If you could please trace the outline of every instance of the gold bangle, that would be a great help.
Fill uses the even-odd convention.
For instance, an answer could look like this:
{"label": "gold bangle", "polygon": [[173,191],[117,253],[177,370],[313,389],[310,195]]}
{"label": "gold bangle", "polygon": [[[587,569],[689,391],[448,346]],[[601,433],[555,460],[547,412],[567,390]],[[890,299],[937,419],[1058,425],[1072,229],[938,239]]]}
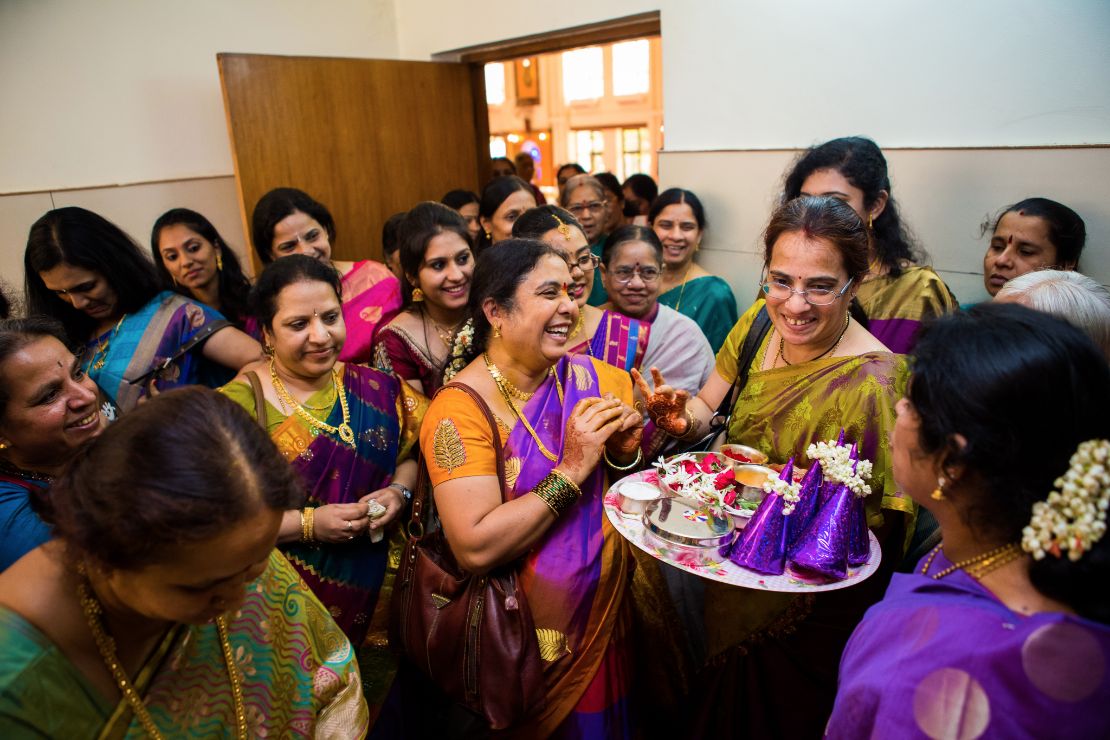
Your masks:
{"label": "gold bangle", "polygon": [[575,483],[559,470],[553,470],[530,491],[543,501],[557,518],[576,503],[581,494],[581,490]]}
{"label": "gold bangle", "polygon": [[314,508],[306,507],[301,510],[302,542],[307,543],[314,542],[315,538],[314,533]]}
{"label": "gold bangle", "polygon": [[606,449],[603,454],[605,463],[613,470],[622,472],[630,470],[638,466],[642,461],[643,454],[642,452],[642,448],[637,447],[635,459],[628,465],[622,466],[612,461]]}

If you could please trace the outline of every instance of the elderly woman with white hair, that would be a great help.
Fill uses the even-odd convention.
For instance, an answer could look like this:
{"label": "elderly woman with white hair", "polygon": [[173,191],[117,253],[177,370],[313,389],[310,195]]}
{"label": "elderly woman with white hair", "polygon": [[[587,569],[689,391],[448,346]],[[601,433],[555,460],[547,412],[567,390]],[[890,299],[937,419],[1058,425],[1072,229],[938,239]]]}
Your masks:
{"label": "elderly woman with white hair", "polygon": [[1075,271],[1041,270],[1027,273],[1008,281],[997,293],[995,301],[1018,303],[1039,311],[1063,318],[1087,333],[1102,350],[1105,355],[1110,359],[1110,290],[1091,278]]}

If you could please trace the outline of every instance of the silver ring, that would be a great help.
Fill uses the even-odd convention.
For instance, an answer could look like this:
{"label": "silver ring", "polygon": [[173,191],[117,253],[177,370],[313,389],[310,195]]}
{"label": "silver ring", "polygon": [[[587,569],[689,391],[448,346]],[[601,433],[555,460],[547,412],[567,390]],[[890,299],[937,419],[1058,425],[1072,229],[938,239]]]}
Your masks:
{"label": "silver ring", "polygon": [[345,525],[345,531],[351,531],[353,527],[351,520],[346,520]]}
{"label": "silver ring", "polygon": [[347,538],[348,541],[354,539],[354,535],[348,535]]}

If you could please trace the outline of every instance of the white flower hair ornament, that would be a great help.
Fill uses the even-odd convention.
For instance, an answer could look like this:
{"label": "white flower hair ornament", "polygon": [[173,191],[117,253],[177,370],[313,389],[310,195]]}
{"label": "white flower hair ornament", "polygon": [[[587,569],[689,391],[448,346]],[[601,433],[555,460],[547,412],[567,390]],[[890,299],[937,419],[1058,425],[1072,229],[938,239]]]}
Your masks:
{"label": "white flower hair ornament", "polygon": [[466,366],[466,354],[473,344],[474,326],[473,319],[468,319],[457,333],[452,344],[448,362],[444,372],[444,382],[448,382]]}
{"label": "white flower hair ornament", "polygon": [[1057,490],[1052,491],[1046,500],[1034,503],[1031,523],[1023,529],[1022,548],[1037,560],[1042,560],[1047,553],[1059,558],[1065,550],[1070,561],[1076,561],[1105,535],[1106,529],[1107,510],[1110,505],[1110,440],[1090,440],[1080,444],[1071,459],[1068,471],[1054,482]]}

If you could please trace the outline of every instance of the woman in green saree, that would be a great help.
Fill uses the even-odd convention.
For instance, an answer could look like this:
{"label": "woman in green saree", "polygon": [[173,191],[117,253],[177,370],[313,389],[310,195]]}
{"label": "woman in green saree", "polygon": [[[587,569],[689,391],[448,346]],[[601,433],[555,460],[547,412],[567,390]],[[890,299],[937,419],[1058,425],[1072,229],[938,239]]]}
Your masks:
{"label": "woman in green saree", "polygon": [[206,388],[188,388],[162,394],[133,410],[78,455],[52,489],[46,516],[57,538],[34,550],[0,576],[0,736],[11,740],[42,738],[362,737],[366,733],[367,711],[351,644],[275,546],[283,511],[299,504],[305,494],[299,480],[262,429],[232,401]]}
{"label": "woman in green saree", "polygon": [[762,299],[740,318],[717,355],[716,370],[695,399],[657,381],[654,394],[640,378],[650,417],[663,429],[678,437],[697,438],[737,377],[739,349],[758,314],[766,310],[772,325],[754,356],[747,381],[734,402],[726,441],[752,446],[768,454],[772,463],[784,463],[792,457],[803,467],[811,464],[805,454],[810,443],[837,438],[840,429],[859,446],[860,456],[873,462],[872,493],[865,501],[868,523],[883,545],[883,570],[858,586],[817,596],[757,592],[710,583],[704,588],[704,623],[692,627],[704,631],[706,664],[695,683],[700,687],[693,712],[698,719],[686,729],[699,736],[715,736],[719,731],[734,737],[819,737],[834,698],[838,660],[848,637],[868,606],[880,599],[894,564],[901,559],[905,532],[911,531],[915,505],[897,491],[892,477],[889,433],[895,421],[894,406],[904,393],[908,371],[904,357],[891,353],[847,312],[868,263],[868,236],[864,225],[851,207],[832,197],[801,197],[778,207],[765,233],[765,276]]}

